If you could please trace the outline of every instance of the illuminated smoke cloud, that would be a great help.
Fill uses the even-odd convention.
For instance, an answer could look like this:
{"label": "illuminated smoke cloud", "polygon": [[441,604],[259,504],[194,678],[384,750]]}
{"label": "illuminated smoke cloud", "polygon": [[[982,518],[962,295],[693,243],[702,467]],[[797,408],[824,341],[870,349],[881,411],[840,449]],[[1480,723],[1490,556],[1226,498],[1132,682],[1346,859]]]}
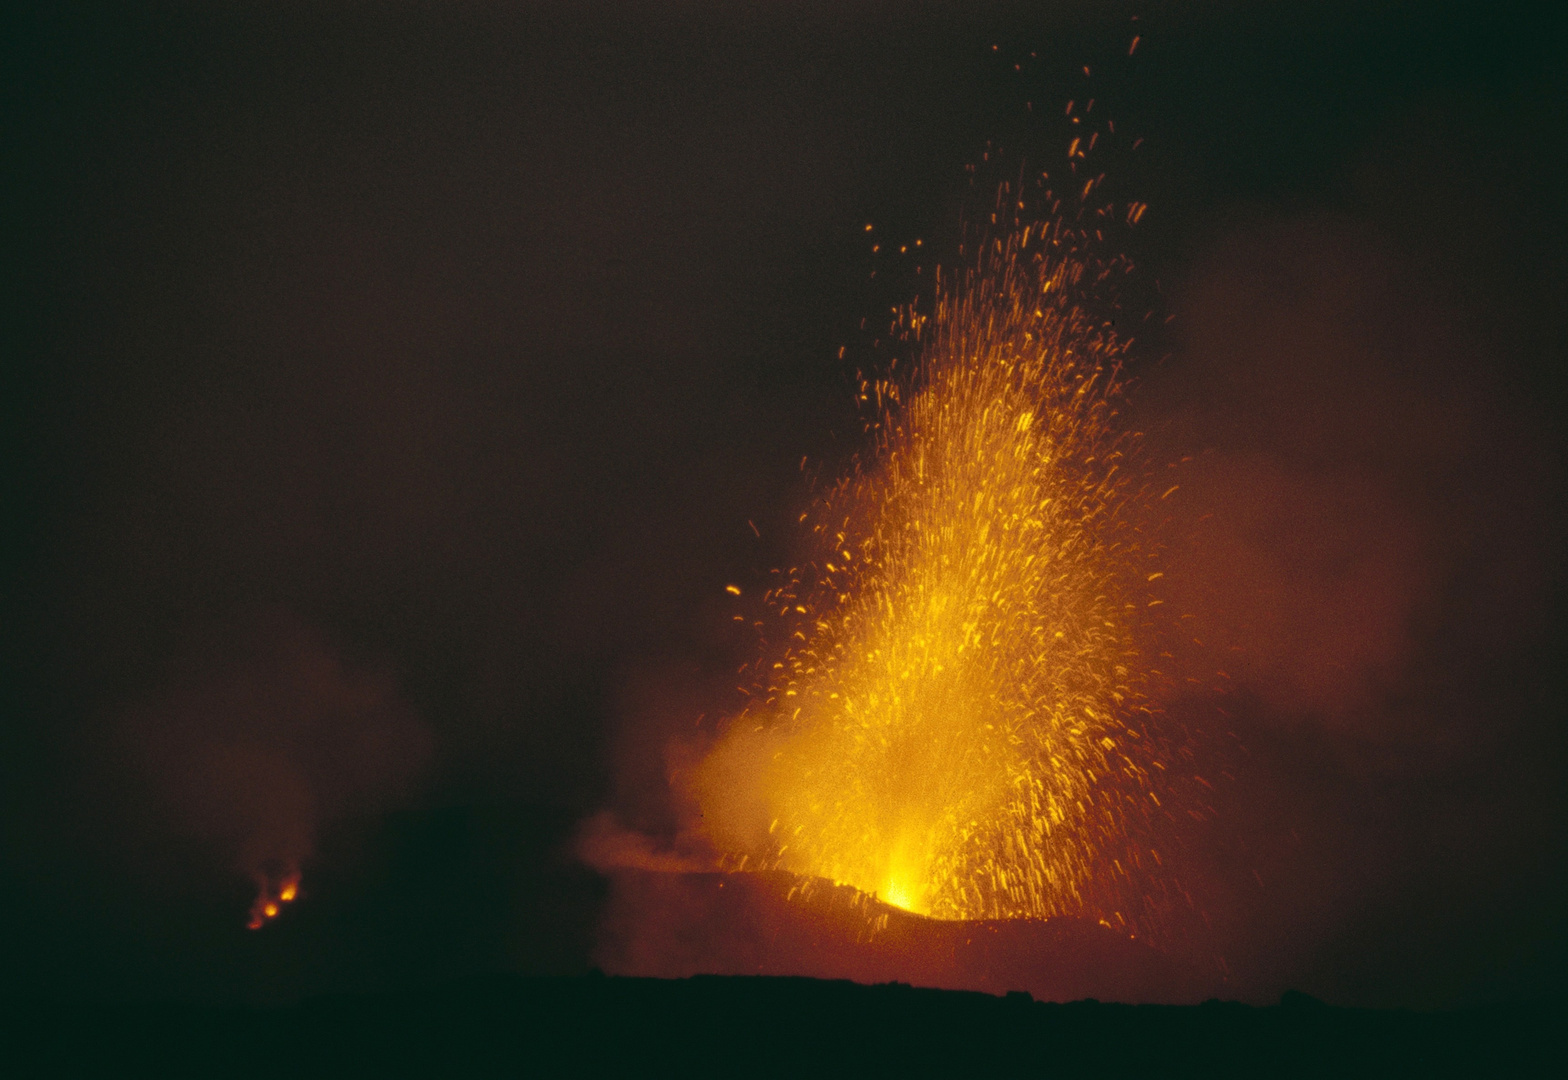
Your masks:
{"label": "illuminated smoke cloud", "polygon": [[1459,318],[1423,291],[1416,268],[1354,220],[1326,217],[1265,223],[1218,246],[1186,292],[1182,307],[1184,360],[1142,396],[1195,455],[1180,471],[1184,488],[1171,507],[1182,523],[1170,554],[1172,602],[1188,614],[1210,660],[1281,719],[1312,719],[1354,740],[1382,736],[1397,719],[1387,705],[1445,637],[1463,634],[1471,663],[1539,631],[1547,531],[1535,494],[1547,459],[1529,417],[1509,408],[1507,391],[1490,380],[1491,361],[1465,335]]}
{"label": "illuminated smoke cloud", "polygon": [[[1220,671],[1222,723],[1237,739],[1203,855],[1186,875],[1243,992],[1274,994],[1293,983],[1352,1000],[1385,1000],[1344,979],[1371,943],[1398,940],[1412,953],[1445,958],[1479,911],[1490,912],[1532,863],[1492,837],[1511,837],[1520,850],[1540,844],[1530,800],[1548,798],[1536,747],[1543,745],[1536,654],[1548,624],[1551,583],[1560,572],[1561,518],[1546,493],[1560,490],[1550,436],[1526,401],[1496,375],[1507,367],[1442,285],[1365,221],[1323,214],[1289,220],[1253,220],[1218,240],[1176,298],[1179,353],[1138,389],[1141,424],[1161,441],[1157,453],[1182,463],[1168,553],[1168,599],[1202,647],[1181,653],[1201,707],[1213,707],[1207,688]],[[1427,912],[1420,927],[1380,922],[1388,911]]]}

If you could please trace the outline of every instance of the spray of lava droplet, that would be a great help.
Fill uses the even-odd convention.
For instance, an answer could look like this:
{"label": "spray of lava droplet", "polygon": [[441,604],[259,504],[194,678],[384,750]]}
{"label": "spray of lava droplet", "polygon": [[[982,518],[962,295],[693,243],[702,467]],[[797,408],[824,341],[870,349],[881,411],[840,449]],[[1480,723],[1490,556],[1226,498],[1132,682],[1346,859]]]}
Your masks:
{"label": "spray of lava droplet", "polygon": [[967,272],[942,276],[927,315],[908,308],[897,319],[917,358],[913,378],[866,383],[861,396],[873,418],[874,453],[807,511],[812,557],[777,579],[758,627],[784,645],[764,651],[748,706],[688,776],[711,839],[735,865],[769,866],[849,884],[913,912],[949,919],[1080,916],[1141,932],[1149,923],[1157,855],[1147,823],[1160,813],[1162,758],[1144,660],[1158,570],[1138,520],[1149,500],[1131,435],[1118,430],[1119,368],[1127,345],[1079,302],[1116,270],[1086,257],[1068,228],[1034,223],[988,241]]}
{"label": "spray of lava droplet", "polygon": [[259,930],[280,915],[283,909],[298,898],[301,875],[297,867],[291,867],[275,878],[267,874],[258,881],[258,894],[250,909],[247,925],[250,930]]}

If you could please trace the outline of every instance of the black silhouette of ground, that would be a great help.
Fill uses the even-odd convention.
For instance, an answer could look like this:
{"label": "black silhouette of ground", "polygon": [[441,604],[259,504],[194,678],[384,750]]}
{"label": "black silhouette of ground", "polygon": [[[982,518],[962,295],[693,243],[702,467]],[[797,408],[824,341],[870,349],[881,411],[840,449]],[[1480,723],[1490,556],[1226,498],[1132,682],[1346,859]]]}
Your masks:
{"label": "black silhouette of ground", "polygon": [[491,977],[419,993],[318,999],[282,1009],[229,1009],[176,1005],[11,1004],[0,1015],[0,1057],[10,1075],[354,1077],[602,1074],[614,1070],[680,1075],[760,1075],[1303,1076],[1562,1075],[1563,1003],[1431,1013],[1339,1009],[1290,993],[1277,1007],[1259,1008],[1216,1001],[1186,1007],[1037,1002],[1024,992],[1006,996],[795,978],[698,976],[680,981],[596,976],[548,978]]}

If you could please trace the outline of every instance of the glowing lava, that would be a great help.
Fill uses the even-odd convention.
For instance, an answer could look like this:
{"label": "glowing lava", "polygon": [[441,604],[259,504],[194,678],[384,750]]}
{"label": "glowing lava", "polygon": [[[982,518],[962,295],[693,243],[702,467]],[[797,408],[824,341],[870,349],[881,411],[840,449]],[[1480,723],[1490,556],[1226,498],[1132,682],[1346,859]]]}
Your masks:
{"label": "glowing lava", "polygon": [[751,707],[733,720],[688,780],[710,838],[736,865],[769,866],[848,884],[907,910],[950,920],[1079,915],[1138,931],[1150,905],[1145,869],[1158,863],[1142,824],[1159,808],[1160,751],[1151,730],[1142,657],[1156,571],[1136,521],[1146,489],[1115,420],[1123,342],[1078,302],[1107,271],[1077,254],[1067,229],[1032,225],[990,242],[971,272],[941,279],[928,316],[906,309],[898,323],[919,352],[913,380],[864,385],[862,398],[875,413],[873,458],[820,497],[804,518],[812,547],[808,562],[778,577],[760,627],[788,643],[758,664]]}
{"label": "glowing lava", "polygon": [[252,930],[258,930],[280,915],[284,907],[297,899],[299,891],[300,873],[297,868],[289,868],[279,878],[263,877],[258,882],[258,895],[250,910],[247,926]]}

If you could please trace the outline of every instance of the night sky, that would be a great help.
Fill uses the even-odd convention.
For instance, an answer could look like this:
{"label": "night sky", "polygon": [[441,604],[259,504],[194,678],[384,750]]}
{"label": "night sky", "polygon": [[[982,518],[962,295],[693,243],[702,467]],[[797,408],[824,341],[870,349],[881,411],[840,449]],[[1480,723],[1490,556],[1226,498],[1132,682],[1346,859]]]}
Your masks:
{"label": "night sky", "polygon": [[[866,229],[949,260],[1001,177],[1065,162],[1066,101],[1092,98],[1121,134],[1100,158],[1115,196],[1151,206],[1127,235],[1134,414],[1153,459],[1183,464],[1168,576],[1227,686],[1219,707],[1208,689],[1168,704],[1210,730],[1198,756],[1229,776],[1184,857],[1212,952],[1225,956],[1234,996],[1265,1001],[1293,986],[1337,1003],[1435,1006],[1561,992],[1568,951],[1563,466],[1568,330],[1568,35],[1530,5],[1416,3],[163,4],[112,13],[64,3],[7,15],[4,29],[3,674],[0,678],[0,993],[262,1000],[420,984],[482,971],[586,971],[607,883],[570,856],[576,824],[603,810],[655,838],[679,827],[665,784],[664,746],[726,698],[749,644],[732,632],[724,588],[787,562],[811,476],[834,477],[863,444],[854,375],[880,361],[866,337],[919,288],[907,262],[872,254]],[[305,850],[303,899],[262,933],[244,929],[257,843]]]}

